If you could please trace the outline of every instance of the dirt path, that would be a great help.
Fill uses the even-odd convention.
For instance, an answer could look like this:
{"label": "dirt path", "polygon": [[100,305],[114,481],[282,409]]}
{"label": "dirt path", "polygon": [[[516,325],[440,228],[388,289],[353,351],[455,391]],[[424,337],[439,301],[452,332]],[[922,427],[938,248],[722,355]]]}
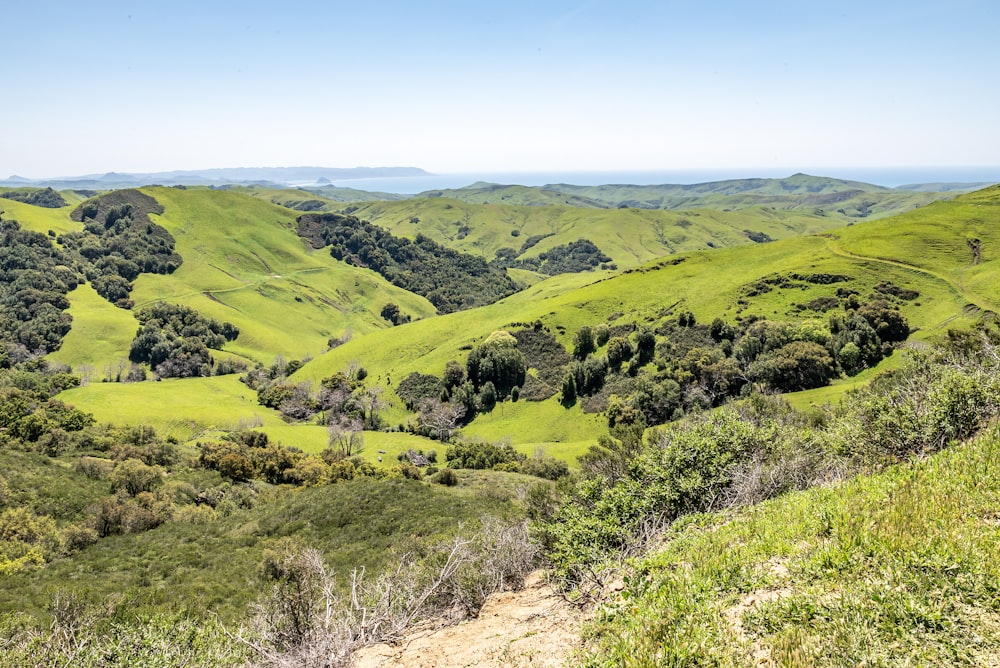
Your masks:
{"label": "dirt path", "polygon": [[568,604],[543,582],[540,573],[536,572],[529,577],[524,589],[518,592],[504,592],[490,597],[477,618],[449,627],[413,631],[398,645],[381,644],[359,650],[354,657],[354,668],[434,668],[438,667],[563,666],[577,647],[583,614]]}

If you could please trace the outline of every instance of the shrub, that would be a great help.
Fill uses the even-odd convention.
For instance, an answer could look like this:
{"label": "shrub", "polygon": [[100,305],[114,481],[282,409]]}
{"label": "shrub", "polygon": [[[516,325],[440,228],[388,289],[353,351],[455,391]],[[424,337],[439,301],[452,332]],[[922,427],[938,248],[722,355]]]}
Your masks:
{"label": "shrub", "polygon": [[458,477],[454,470],[450,468],[445,468],[440,470],[432,476],[431,480],[436,483],[448,486],[455,486],[459,482]]}

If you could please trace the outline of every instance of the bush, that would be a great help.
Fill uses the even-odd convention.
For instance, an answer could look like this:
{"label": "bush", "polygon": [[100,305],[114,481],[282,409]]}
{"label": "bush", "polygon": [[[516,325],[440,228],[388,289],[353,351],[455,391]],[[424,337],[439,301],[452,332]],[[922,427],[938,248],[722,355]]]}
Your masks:
{"label": "bush", "polygon": [[451,468],[482,469],[492,469],[505,464],[518,464],[526,458],[523,454],[517,452],[510,443],[494,443],[471,441],[456,444],[449,447],[446,453],[446,460]]}
{"label": "bush", "polygon": [[435,483],[447,486],[456,486],[459,481],[458,477],[454,470],[450,468],[445,468],[440,470],[432,476],[431,480]]}

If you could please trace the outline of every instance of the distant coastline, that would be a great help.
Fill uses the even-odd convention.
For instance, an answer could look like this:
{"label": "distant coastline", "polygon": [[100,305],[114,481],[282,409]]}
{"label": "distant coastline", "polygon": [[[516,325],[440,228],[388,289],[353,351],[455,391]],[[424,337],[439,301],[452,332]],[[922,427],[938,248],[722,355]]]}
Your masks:
{"label": "distant coastline", "polygon": [[637,185],[688,184],[747,178],[785,178],[796,172],[803,172],[812,175],[858,181],[888,187],[925,183],[1000,183],[1000,166],[991,167],[809,168],[740,168],[695,170],[601,171],[477,172],[432,174],[416,176],[333,180],[333,185],[371,191],[404,194],[414,194],[430,190],[460,188],[479,181],[512,185],[539,186],[560,183],[578,185],[628,184]]}
{"label": "distant coastline", "polygon": [[83,176],[32,179],[15,176],[0,181],[0,187],[52,187],[58,190],[86,188],[99,190],[158,185],[220,186],[230,184],[266,184],[278,187],[306,187],[324,184],[372,192],[412,195],[427,191],[462,188],[480,182],[508,185],[538,186],[564,184],[587,186],[614,184],[643,185],[683,185],[756,178],[784,179],[796,173],[854,181],[892,188],[916,184],[934,184],[938,186],[1000,183],[1000,166],[987,167],[890,167],[736,168],[669,170],[529,171],[485,171],[450,173],[432,173],[416,167],[374,167],[339,168],[317,167],[229,168],[149,173],[120,173],[92,174]]}

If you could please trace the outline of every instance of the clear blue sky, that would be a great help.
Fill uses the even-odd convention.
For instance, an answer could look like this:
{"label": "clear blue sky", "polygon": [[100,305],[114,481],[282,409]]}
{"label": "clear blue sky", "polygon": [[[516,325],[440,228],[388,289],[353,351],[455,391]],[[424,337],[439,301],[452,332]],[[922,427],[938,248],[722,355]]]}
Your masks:
{"label": "clear blue sky", "polygon": [[1000,3],[995,0],[738,1],[686,0],[651,2],[628,0],[466,2],[370,1],[104,1],[4,0],[0,30],[3,100],[0,110],[0,176],[45,177],[88,173],[242,166],[346,166],[413,165],[437,172],[728,168],[732,167],[1000,165]]}

